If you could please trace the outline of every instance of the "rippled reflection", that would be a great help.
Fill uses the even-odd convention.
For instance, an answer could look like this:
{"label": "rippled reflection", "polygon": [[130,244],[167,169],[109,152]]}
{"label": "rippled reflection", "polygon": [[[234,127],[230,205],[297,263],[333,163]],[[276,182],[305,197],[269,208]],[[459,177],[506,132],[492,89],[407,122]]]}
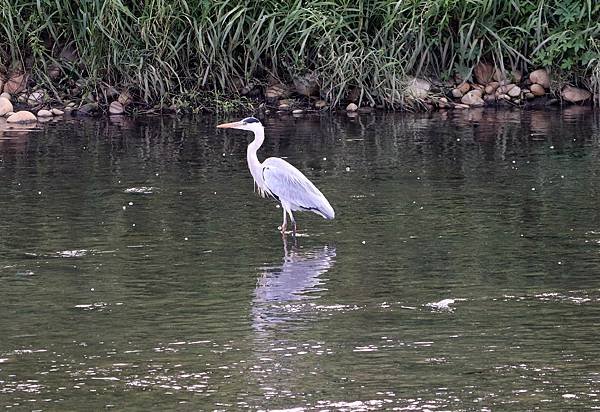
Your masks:
{"label": "rippled reflection", "polygon": [[318,293],[325,290],[324,285],[325,280],[321,276],[335,265],[336,251],[334,247],[325,246],[304,250],[293,245],[289,250],[287,245],[284,241],[284,256],[281,264],[259,268],[262,272],[257,281],[252,308],[254,330],[263,331],[282,323],[307,314],[301,309],[304,305],[296,303],[300,301],[318,298]]}

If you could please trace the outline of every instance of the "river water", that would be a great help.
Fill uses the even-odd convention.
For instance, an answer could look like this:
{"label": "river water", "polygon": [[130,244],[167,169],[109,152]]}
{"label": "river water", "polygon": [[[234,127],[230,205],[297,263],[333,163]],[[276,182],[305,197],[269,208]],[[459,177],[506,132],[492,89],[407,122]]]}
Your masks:
{"label": "river water", "polygon": [[313,214],[297,213],[299,237],[284,244],[277,230],[282,214],[275,202],[256,197],[244,159],[249,136],[240,131],[216,131],[215,124],[235,117],[185,119],[157,118],[92,120],[73,118],[42,124],[32,129],[8,130],[0,123],[0,408],[18,410],[337,410],[566,410],[600,408],[600,113],[576,107],[561,111],[458,111],[446,113],[343,116],[270,117],[264,120],[268,135],[260,156],[284,156],[314,181],[336,209],[336,219],[328,222]]}

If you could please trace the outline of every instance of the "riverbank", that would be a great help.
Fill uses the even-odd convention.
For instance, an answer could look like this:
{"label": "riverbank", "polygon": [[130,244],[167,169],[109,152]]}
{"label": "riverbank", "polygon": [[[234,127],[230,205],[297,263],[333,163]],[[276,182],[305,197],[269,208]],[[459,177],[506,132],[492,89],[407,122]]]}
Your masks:
{"label": "riverbank", "polygon": [[[10,94],[11,104],[22,104],[36,115],[39,110],[71,108],[85,114],[185,113],[269,110],[430,110],[436,108],[493,105],[563,104],[573,101],[577,104],[600,103],[600,3],[579,0],[514,2],[496,1],[483,2],[430,0],[357,2],[352,4],[316,1],[296,2],[260,1],[180,2],[175,5],[165,1],[133,3],[109,2],[87,2],[77,5],[69,1],[33,2],[19,0],[3,3],[0,18],[0,89]],[[548,74],[548,83],[530,79],[540,68]]]}

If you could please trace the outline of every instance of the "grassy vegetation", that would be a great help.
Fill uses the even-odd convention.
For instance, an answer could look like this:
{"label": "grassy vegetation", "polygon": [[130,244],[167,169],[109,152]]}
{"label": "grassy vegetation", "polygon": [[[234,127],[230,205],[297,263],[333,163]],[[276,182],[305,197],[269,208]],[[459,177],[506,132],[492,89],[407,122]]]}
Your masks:
{"label": "grassy vegetation", "polygon": [[479,59],[494,62],[496,66],[527,71],[533,68],[548,67],[555,78],[581,84],[595,90],[600,89],[600,3],[594,0],[304,0],[281,1],[275,0],[157,0],[137,1],[115,0],[0,0],[0,71],[24,69],[58,96],[91,93],[101,100],[110,94],[110,87],[131,90],[138,101],[150,104],[214,107],[225,96],[236,98],[244,85],[264,85],[270,76],[289,83],[294,76],[314,72],[317,76],[323,97],[335,105],[345,101],[349,92],[358,93],[361,104],[380,104],[396,108],[404,102],[404,83],[407,75],[433,76],[443,81],[457,73],[466,78]]}

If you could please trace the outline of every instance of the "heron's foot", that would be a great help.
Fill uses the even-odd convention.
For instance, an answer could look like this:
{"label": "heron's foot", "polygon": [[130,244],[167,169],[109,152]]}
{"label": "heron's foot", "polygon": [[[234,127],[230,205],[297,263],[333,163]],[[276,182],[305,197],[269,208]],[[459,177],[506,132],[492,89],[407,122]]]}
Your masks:
{"label": "heron's foot", "polygon": [[287,224],[283,223],[285,224],[282,224],[279,228],[282,235],[283,236],[285,236],[287,227]]}

